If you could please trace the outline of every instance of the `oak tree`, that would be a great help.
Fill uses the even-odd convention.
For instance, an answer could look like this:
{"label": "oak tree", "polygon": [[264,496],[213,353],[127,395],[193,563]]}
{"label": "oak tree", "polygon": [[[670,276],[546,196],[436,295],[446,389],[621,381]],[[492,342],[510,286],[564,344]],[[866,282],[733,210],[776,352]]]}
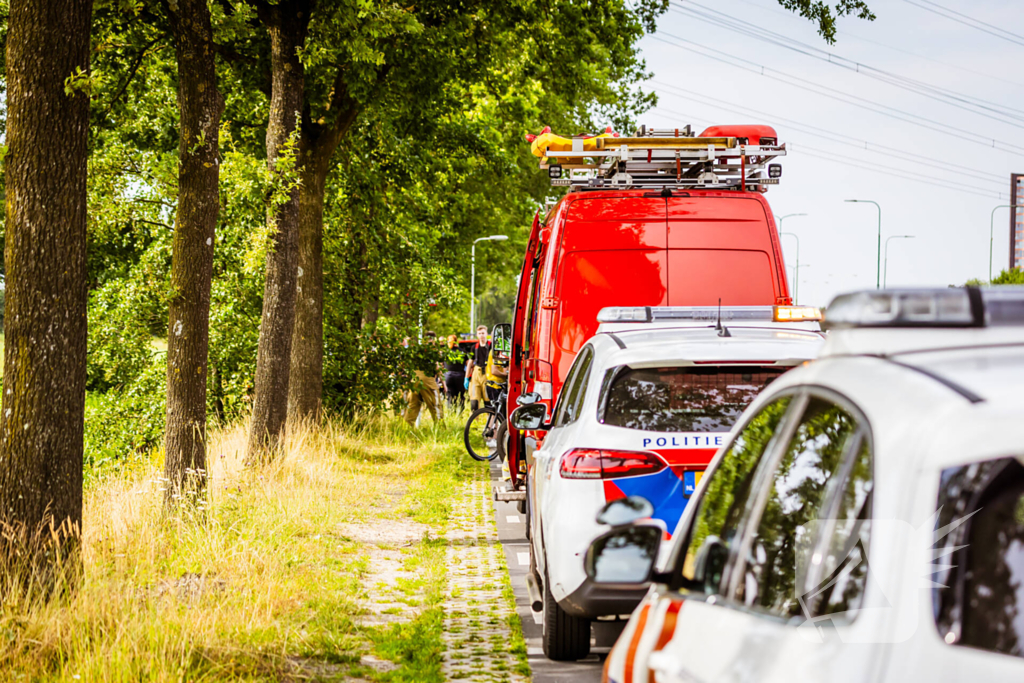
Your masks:
{"label": "oak tree", "polygon": [[2,558],[9,570],[15,564],[46,584],[62,558],[76,558],[82,518],[83,438],[86,368],[86,187],[89,122],[89,81],[91,0],[11,0],[6,49],[7,115],[5,173],[6,208],[4,389],[0,417],[0,523],[3,527]]}

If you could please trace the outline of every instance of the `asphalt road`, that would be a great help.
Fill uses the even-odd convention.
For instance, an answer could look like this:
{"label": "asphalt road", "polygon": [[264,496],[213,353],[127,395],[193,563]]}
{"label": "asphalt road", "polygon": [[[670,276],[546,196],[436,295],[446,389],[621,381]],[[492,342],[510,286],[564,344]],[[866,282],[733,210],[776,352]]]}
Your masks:
{"label": "asphalt road", "polygon": [[[525,516],[519,513],[515,503],[493,502],[499,538],[504,548],[512,586],[527,648],[528,657],[534,683],[561,683],[570,681],[584,683],[599,683],[604,660],[622,627],[620,623],[594,622],[592,629],[592,641],[591,656],[578,662],[552,662],[544,656],[541,645],[542,627],[542,613],[532,612],[526,586],[525,577],[529,568],[529,548],[525,533]],[[492,483],[497,484],[500,478],[500,464],[492,461],[490,472]]]}

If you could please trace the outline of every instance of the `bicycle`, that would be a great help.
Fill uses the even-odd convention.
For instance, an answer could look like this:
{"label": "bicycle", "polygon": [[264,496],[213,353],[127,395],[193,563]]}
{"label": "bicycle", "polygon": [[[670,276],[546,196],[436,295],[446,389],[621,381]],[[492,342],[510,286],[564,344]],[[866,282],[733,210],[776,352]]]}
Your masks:
{"label": "bicycle", "polygon": [[507,385],[503,385],[499,393],[494,400],[489,401],[482,407],[472,412],[466,423],[464,430],[464,441],[468,454],[477,461],[490,461],[498,457],[503,461],[507,436],[507,428],[505,412],[505,405],[507,398]]}

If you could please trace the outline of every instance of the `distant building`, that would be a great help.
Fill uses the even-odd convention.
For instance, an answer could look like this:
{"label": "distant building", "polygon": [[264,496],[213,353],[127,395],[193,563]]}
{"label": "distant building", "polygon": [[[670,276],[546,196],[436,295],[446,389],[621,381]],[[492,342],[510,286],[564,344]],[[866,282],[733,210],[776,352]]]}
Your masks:
{"label": "distant building", "polygon": [[[1024,206],[1017,208],[1011,208],[1010,227],[1010,239],[1009,268],[1024,268]],[[1011,206],[1024,205],[1024,174],[1011,174]]]}

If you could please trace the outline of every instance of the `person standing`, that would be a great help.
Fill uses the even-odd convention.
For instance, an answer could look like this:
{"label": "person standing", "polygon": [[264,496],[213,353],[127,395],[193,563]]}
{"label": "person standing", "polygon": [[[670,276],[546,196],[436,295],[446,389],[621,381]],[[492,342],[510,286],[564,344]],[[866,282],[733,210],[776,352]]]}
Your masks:
{"label": "person standing", "polygon": [[445,368],[444,383],[449,407],[455,408],[457,403],[460,412],[464,406],[466,389],[465,382],[466,376],[467,354],[459,348],[457,335],[453,334],[447,337],[447,348],[444,355],[444,364]]}
{"label": "person standing", "polygon": [[486,368],[491,346],[487,341],[487,329],[486,325],[479,325],[476,332],[478,342],[474,348],[473,355],[468,365],[467,372],[469,376],[469,390],[470,406],[472,410],[476,410],[487,400],[486,383]]}
{"label": "person standing", "polygon": [[404,416],[405,421],[412,427],[416,425],[422,406],[425,405],[435,423],[439,420],[438,412],[437,397],[439,387],[436,380],[438,365],[440,357],[436,344],[429,340],[418,343],[410,343],[408,347],[413,374],[411,385],[407,395],[408,404]]}

